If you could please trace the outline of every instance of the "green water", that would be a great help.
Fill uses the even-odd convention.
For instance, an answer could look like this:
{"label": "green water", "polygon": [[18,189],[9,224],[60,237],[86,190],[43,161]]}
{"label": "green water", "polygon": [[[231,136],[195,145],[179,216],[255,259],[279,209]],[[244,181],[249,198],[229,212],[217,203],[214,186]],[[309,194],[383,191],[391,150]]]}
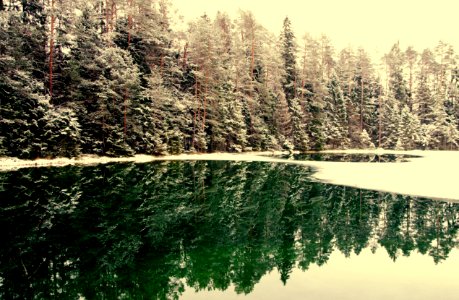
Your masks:
{"label": "green water", "polygon": [[458,230],[459,205],[450,203],[317,183],[310,180],[311,170],[302,166],[255,162],[167,162],[143,164],[116,164],[91,167],[39,168],[0,173],[0,299],[9,299],[246,299],[375,299],[379,296],[388,299],[423,299],[416,296],[416,291],[428,299],[431,291],[438,299],[455,299],[459,287]]}

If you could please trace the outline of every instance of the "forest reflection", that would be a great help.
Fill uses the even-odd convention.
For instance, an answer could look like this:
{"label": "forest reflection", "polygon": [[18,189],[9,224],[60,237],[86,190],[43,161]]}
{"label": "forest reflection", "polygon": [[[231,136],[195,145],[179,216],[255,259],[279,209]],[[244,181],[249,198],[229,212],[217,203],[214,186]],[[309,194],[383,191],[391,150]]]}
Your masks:
{"label": "forest reflection", "polygon": [[142,164],[116,164],[91,167],[76,167],[25,169],[0,174],[0,222],[2,230],[0,240],[0,299],[52,299],[179,298],[187,285],[197,290],[206,289],[226,290],[231,285],[240,293],[250,293],[265,274],[275,269],[279,271],[281,281],[288,285],[289,274],[296,267],[306,271],[312,264],[320,266],[327,262],[333,251],[339,251],[345,255],[358,254],[364,249],[385,249],[392,260],[417,252],[430,256],[435,263],[447,260],[450,251],[458,246],[458,204],[318,183],[310,180],[311,170],[302,166],[255,162],[227,162],[200,161],[196,162],[169,162]]}

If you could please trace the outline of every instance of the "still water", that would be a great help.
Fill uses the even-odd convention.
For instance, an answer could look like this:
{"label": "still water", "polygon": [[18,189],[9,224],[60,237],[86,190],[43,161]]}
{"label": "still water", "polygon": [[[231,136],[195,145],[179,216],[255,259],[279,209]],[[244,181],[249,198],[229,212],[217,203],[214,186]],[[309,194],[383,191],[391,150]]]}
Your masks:
{"label": "still water", "polygon": [[280,158],[297,160],[320,161],[348,162],[370,162],[368,163],[406,162],[410,159],[420,157],[415,155],[395,154],[358,154],[336,153],[301,153],[299,154],[279,155]]}
{"label": "still water", "polygon": [[166,162],[142,164],[117,164],[83,167],[39,168],[0,173],[0,299],[435,299],[456,299],[459,288],[458,220],[459,212],[458,204],[357,189],[313,182],[310,178],[311,170],[303,166],[256,162]]}

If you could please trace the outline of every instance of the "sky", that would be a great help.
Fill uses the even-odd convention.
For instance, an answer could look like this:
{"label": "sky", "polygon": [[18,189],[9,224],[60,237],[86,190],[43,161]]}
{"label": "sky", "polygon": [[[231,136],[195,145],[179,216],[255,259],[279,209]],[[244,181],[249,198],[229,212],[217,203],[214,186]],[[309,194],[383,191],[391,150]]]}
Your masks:
{"label": "sky", "polygon": [[399,41],[402,48],[412,46],[419,51],[428,48],[433,48],[442,40],[453,45],[456,51],[459,51],[458,16],[459,1],[455,0],[352,0],[223,0],[172,0],[173,5],[178,9],[178,14],[183,16],[185,21],[193,20],[205,13],[214,17],[217,11],[224,11],[235,18],[239,9],[252,11],[257,21],[266,28],[276,34],[280,33],[283,20],[287,15],[290,19],[297,38],[297,42],[301,45],[303,36],[307,32],[314,36],[327,35],[338,50],[348,46],[361,47],[374,55],[387,53],[393,44]]}

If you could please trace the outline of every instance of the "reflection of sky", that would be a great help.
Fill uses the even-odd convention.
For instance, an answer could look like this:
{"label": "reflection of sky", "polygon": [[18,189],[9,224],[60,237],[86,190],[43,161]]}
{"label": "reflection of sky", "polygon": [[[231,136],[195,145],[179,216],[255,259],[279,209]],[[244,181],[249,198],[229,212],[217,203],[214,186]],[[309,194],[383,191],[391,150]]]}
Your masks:
{"label": "reflection of sky", "polygon": [[328,262],[324,266],[310,265],[309,270],[304,272],[299,269],[294,269],[285,287],[280,279],[280,274],[276,271],[266,274],[254,288],[253,292],[247,295],[237,295],[234,291],[234,286],[230,286],[226,291],[207,291],[195,293],[194,289],[187,287],[181,299],[283,299],[347,299],[351,300],[364,299],[378,300],[437,299],[447,300],[458,299],[459,283],[458,279],[459,269],[459,253],[456,249],[452,250],[447,261],[435,265],[432,257],[413,252],[409,257],[400,256],[394,263],[384,249],[378,249],[373,255],[368,247],[362,251],[358,256],[354,254],[348,259],[340,252],[336,250],[332,253]]}

